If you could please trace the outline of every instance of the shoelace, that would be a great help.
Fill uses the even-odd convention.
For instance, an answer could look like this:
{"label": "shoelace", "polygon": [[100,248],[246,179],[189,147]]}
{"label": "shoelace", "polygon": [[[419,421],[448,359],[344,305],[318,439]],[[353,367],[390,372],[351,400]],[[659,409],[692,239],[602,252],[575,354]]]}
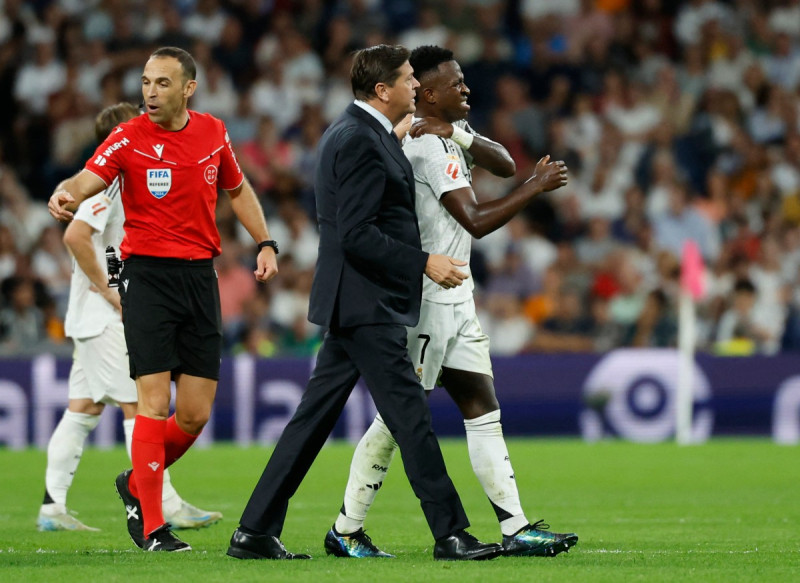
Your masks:
{"label": "shoelace", "polygon": [[541,519],[536,522],[532,524],[532,527],[537,530],[546,530],[550,529],[550,525],[546,523],[545,523],[543,519]]}
{"label": "shoelace", "polygon": [[372,542],[370,536],[366,534],[366,530],[363,529],[350,535],[347,535],[363,544],[373,550],[378,550]]}

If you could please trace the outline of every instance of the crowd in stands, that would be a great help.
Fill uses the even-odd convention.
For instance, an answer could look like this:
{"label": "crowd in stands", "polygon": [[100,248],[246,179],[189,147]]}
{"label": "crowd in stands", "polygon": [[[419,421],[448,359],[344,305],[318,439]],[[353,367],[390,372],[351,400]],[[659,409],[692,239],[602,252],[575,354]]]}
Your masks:
{"label": "crowd in stands", "polygon": [[171,45],[188,49],[198,62],[198,89],[189,106],[224,119],[241,163],[264,205],[273,237],[280,242],[280,275],[268,285],[257,285],[252,274],[255,246],[233,217],[228,198],[221,196],[217,214],[224,253],[217,261],[227,353],[249,353],[265,357],[313,354],[322,332],[305,319],[317,248],[313,188],[316,143],[328,124],[352,99],[348,75],[352,50],[380,43],[435,44],[453,48],[471,92],[470,125],[507,148],[518,166],[515,179],[499,179],[477,170],[473,187],[480,200],[501,196],[530,175],[540,156],[566,160],[571,175],[567,187],[540,197],[502,229],[474,243],[472,265],[480,318],[496,355],[565,351],[603,351],[622,346],[663,347],[676,346],[681,251],[686,240],[696,240],[705,263],[706,295],[698,302],[698,349],[721,354],[771,354],[800,347],[800,0],[173,0],[0,0],[0,354],[10,355],[68,346],[61,324],[72,263],[60,240],[63,227],[49,217],[45,204],[56,183],[80,169],[94,148],[93,118],[102,107],[121,101],[140,102],[140,70],[153,47]]}

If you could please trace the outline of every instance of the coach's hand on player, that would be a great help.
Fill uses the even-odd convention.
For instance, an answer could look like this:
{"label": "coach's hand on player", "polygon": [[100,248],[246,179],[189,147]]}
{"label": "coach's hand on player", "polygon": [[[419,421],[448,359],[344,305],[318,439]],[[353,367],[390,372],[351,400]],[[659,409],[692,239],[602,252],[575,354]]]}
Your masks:
{"label": "coach's hand on player", "polygon": [[444,138],[451,138],[453,134],[453,125],[439,118],[433,117],[425,117],[413,123],[408,133],[413,139],[423,135],[428,134],[437,135]]}
{"label": "coach's hand on player", "polygon": [[257,267],[254,273],[258,282],[266,282],[273,278],[278,273],[277,260],[274,249],[270,247],[264,247],[259,252],[257,258]]}
{"label": "coach's hand on player", "polygon": [[61,189],[54,191],[48,203],[48,209],[51,215],[57,220],[66,222],[71,221],[73,217],[73,213],[66,209],[66,205],[76,202],[74,198],[68,191]]}
{"label": "coach's hand on player", "polygon": [[538,161],[533,174],[526,182],[537,185],[544,192],[555,190],[567,184],[568,179],[567,174],[568,169],[564,161],[558,161],[550,162],[550,156],[546,155]]}
{"label": "coach's hand on player", "polygon": [[470,276],[466,273],[457,268],[467,266],[466,262],[444,255],[430,254],[425,269],[425,275],[443,288],[448,289],[459,286]]}
{"label": "coach's hand on player", "polygon": [[413,114],[410,113],[405,116],[401,122],[396,125],[393,129],[394,132],[400,141],[401,143],[410,130],[413,119]]}

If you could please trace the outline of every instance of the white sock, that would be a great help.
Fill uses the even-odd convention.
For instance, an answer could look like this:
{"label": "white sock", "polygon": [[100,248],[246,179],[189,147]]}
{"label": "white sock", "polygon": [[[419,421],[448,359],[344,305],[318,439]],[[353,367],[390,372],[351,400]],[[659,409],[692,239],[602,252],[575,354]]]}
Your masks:
{"label": "white sock", "polygon": [[470,460],[474,471],[493,507],[499,521],[503,535],[511,535],[529,523],[521,507],[513,469],[511,465],[500,422],[500,411],[496,410],[477,418],[464,421]]}
{"label": "white sock", "polygon": [[46,483],[46,491],[55,504],[66,506],[67,493],[71,485],[82,455],[85,441],[89,434],[99,424],[100,416],[77,413],[66,410],[54,431],[50,439],[47,452]]}
{"label": "white sock", "polygon": [[165,469],[163,473],[162,504],[162,509],[165,514],[176,514],[180,509],[183,501],[171,483],[171,477],[168,469]]}
{"label": "white sock", "polygon": [[131,458],[132,438],[135,419],[131,418],[132,419],[124,419],[122,423],[124,433],[126,449],[129,459]]}
{"label": "white sock", "polygon": [[[162,501],[162,507],[165,513],[173,514],[179,510],[182,503],[182,499],[174,488],[171,483],[171,478],[168,470],[164,470],[163,478]],[[135,419],[126,419],[122,421],[125,438],[126,448],[129,458],[131,457],[131,447],[133,430]]]}
{"label": "white sock", "polygon": [[334,526],[335,530],[341,534],[350,534],[362,528],[367,513],[387,473],[397,447],[396,442],[381,417],[377,416],[357,445],[352,460],[342,508]]}

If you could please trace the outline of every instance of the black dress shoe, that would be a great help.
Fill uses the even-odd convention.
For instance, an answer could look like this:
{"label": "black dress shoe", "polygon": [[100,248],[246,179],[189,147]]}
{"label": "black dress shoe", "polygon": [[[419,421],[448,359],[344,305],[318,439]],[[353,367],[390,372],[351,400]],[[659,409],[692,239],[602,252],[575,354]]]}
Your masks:
{"label": "black dress shoe", "polygon": [[433,555],[435,560],[485,560],[492,559],[502,554],[502,546],[496,543],[483,543],[473,536],[464,530],[460,530],[447,537],[437,540],[434,547]]}
{"label": "black dress shoe", "polygon": [[296,554],[288,552],[282,543],[277,537],[269,535],[248,534],[237,528],[234,532],[231,538],[230,545],[227,551],[227,555],[235,558],[244,559],[271,559],[280,560],[303,559],[311,559],[311,556],[306,554]]}

